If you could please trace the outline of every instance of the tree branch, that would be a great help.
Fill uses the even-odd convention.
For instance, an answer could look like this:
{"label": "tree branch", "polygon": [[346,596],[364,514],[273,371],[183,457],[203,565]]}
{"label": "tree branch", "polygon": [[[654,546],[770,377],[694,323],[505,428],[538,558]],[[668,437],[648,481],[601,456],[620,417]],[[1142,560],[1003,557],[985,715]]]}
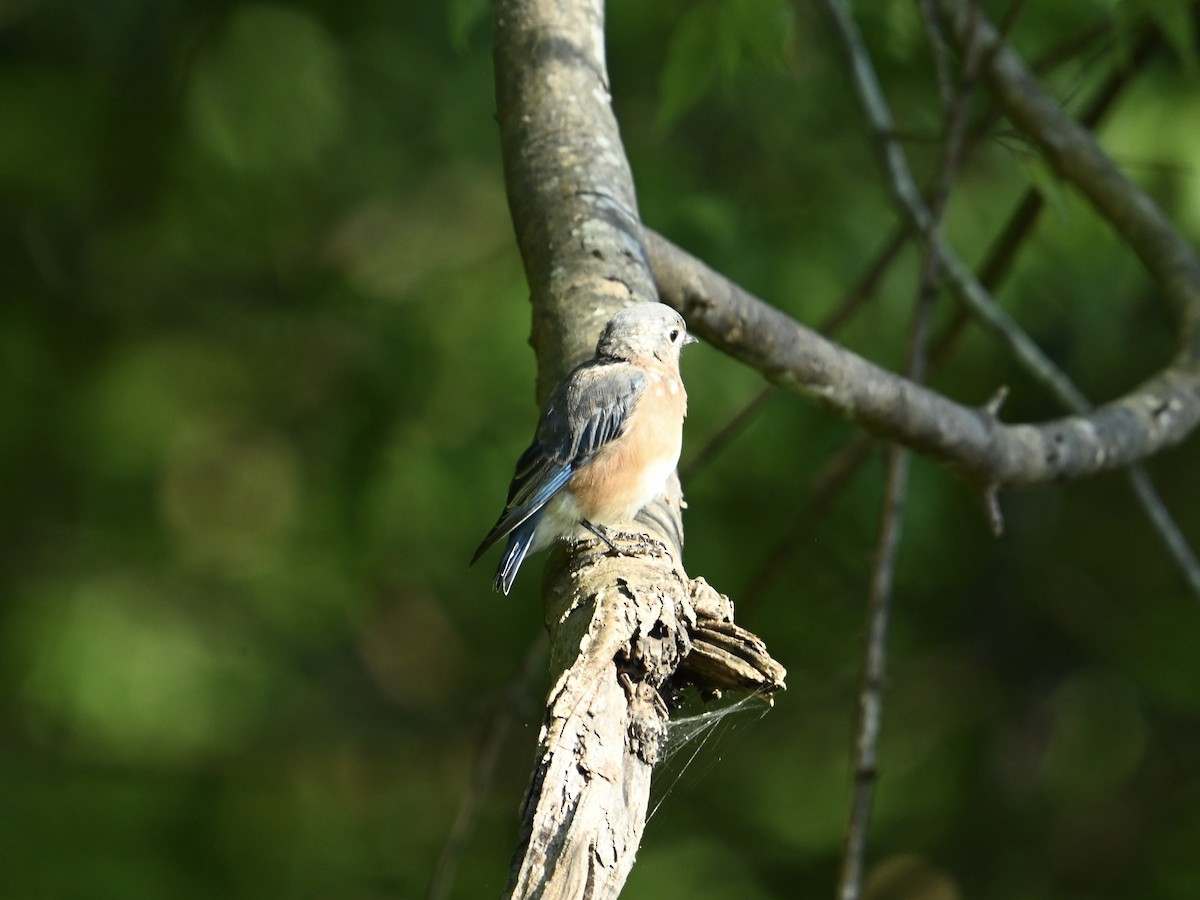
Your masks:
{"label": "tree branch", "polygon": [[[854,779],[838,888],[840,900],[857,900],[861,895],[866,862],[867,841],[877,775],[877,753],[882,720],[888,636],[891,613],[895,567],[904,520],[910,457],[909,451],[893,443],[887,453],[884,494],[867,606],[867,633],[858,703],[854,757]],[[940,273],[941,255],[938,250],[944,213],[960,166],[971,95],[980,59],[973,45],[967,53],[958,84],[950,83],[948,71],[943,77],[948,91],[944,151],[928,216],[921,276],[907,353],[906,374],[915,383],[923,382],[926,374],[930,324]],[[848,15],[838,0],[826,0],[827,9],[836,19]],[[941,37],[931,17],[927,23],[936,47]]]}
{"label": "tree branch", "polygon": [[[989,294],[1007,270],[1043,204],[1037,191],[1031,188],[1022,199],[982,267],[977,286],[958,284],[961,292],[969,292],[974,299],[985,304],[987,310],[997,309]],[[1200,564],[1144,471],[1133,465],[1128,474],[1137,499],[1194,593],[1200,596]],[[1001,324],[998,330],[1002,340],[1009,331],[1026,344],[1029,352],[1019,356],[1035,378],[1049,373],[1048,386],[1070,410],[1080,412],[1089,408],[1083,395],[1021,331],[1014,323],[1008,325],[996,315],[988,314],[992,320]],[[1111,105],[1131,74],[1147,62],[1158,42],[1154,29],[1146,29],[1137,42],[1127,66],[1112,74],[1082,116],[1085,124],[1093,128]],[[934,362],[944,357],[952,340],[959,334],[966,321],[967,311],[963,308],[937,343],[931,354]],[[900,235],[905,236],[927,219],[926,211],[919,207],[905,218]],[[773,556],[769,572],[774,573],[791,543],[790,539]],[[744,599],[758,593],[769,579],[768,575],[754,580],[754,587]],[[883,105],[883,139],[887,139],[887,124],[891,119]],[[905,163],[897,176],[906,182],[912,182]],[[960,275],[966,268],[960,264],[955,271]],[[914,184],[907,196],[917,196]],[[882,106],[882,95],[875,91],[877,98]],[[995,497],[993,488],[987,495]]]}
{"label": "tree branch", "polygon": [[[986,411],[963,406],[894,375],[825,340],[743,290],[658,236],[646,235],[660,295],[690,318],[694,329],[712,343],[763,372],[773,382],[807,396],[871,430],[944,461],[986,485],[1010,485],[1079,477],[1127,465],[1181,442],[1200,422],[1200,261],[1152,202],[1121,174],[1084,129],[1074,124],[1040,89],[1011,52],[1001,46],[996,30],[981,19],[977,36],[984,59],[983,68],[1011,119],[1041,145],[1061,174],[1076,185],[1129,242],[1181,316],[1180,350],[1170,365],[1129,394],[1086,413],[1035,425],[1002,425]],[[958,260],[943,254],[942,264],[967,301],[979,284]],[[952,16],[956,41],[965,44],[968,12],[954,0],[939,0],[943,14]],[[1019,330],[1003,316],[991,318],[994,330],[1015,340]],[[910,191],[900,198],[917,208],[921,196]],[[1060,383],[1061,397],[1077,393]]]}
{"label": "tree branch", "polygon": [[[1101,214],[1128,239],[1148,270],[1169,287],[1164,289],[1169,302],[1173,302],[1181,316],[1181,351],[1175,365],[1196,370],[1200,328],[1200,265],[1194,252],[1152,202],[1121,174],[1091,137],[1091,130],[1123,85],[1129,71],[1144,65],[1158,42],[1156,31],[1147,28],[1137,42],[1125,70],[1114,73],[1084,114],[1080,126],[1069,120],[1055,102],[1043,94],[1036,104],[1052,112],[1055,129],[1071,135],[1074,150],[1057,153],[1059,171],[1066,175],[1065,168],[1077,172],[1077,185]],[[1200,597],[1200,563],[1142,466],[1134,464],[1127,473],[1134,494],[1194,594]],[[957,39],[961,48],[982,48],[993,67],[1018,6],[1013,5],[1000,32],[978,18],[976,6],[966,9],[957,2]],[[1012,51],[1005,50],[1003,77],[991,68],[993,84],[999,76],[1010,85],[1009,100],[1000,99],[1003,110],[1011,116],[1014,106],[1032,104],[1031,90],[1040,93],[1040,88]],[[1064,378],[1059,400],[1070,410],[1081,413],[1091,407],[1082,393]],[[1031,190],[1022,204],[1022,210],[1035,214],[1040,196]],[[1192,281],[1178,286],[1173,272],[1179,266]],[[1144,216],[1127,216],[1126,208],[1144,207]],[[1026,121],[1034,124],[1042,120],[1027,110]],[[1141,252],[1131,239],[1134,233],[1140,236]],[[1050,158],[1048,141],[1042,150]]]}
{"label": "tree branch", "polygon": [[545,635],[540,635],[531,644],[518,668],[496,700],[494,709],[477,750],[470,777],[450,831],[442,845],[425,900],[444,900],[450,895],[463,851],[491,786],[502,749],[508,738],[519,707],[524,702],[536,669],[544,665],[547,649]]}
{"label": "tree branch", "polygon": [[[603,48],[602,2],[553,3],[546,0],[506,0],[497,4],[495,58],[497,105],[508,199],[533,301],[533,344],[539,361],[538,398],[542,404],[572,366],[588,356],[603,325],[623,304],[655,298],[640,246],[635,194],[610,104]],[[644,825],[651,773],[665,729],[666,713],[618,679],[617,656],[629,652],[641,625],[646,635],[661,617],[669,640],[657,647],[669,673],[686,647],[682,616],[686,595],[676,576],[674,590],[664,592],[650,621],[641,621],[636,599],[644,585],[665,584],[672,570],[668,557],[639,559],[634,589],[613,591],[619,573],[631,568],[597,556],[589,569],[580,553],[552,553],[546,575],[552,668],[561,673],[548,701],[536,765],[523,807],[520,845],[512,861],[508,897],[615,897],[628,874]],[[678,487],[658,511],[665,528],[646,527],[678,560],[681,532]]]}
{"label": "tree branch", "polygon": [[[1155,203],[1117,168],[1088,130],[1075,123],[1041,87],[991,23],[981,20],[975,37],[985,56],[983,72],[1005,114],[1044,155],[1052,167],[1081,192],[1132,248],[1179,317],[1181,345],[1177,364],[1194,371],[1200,358],[1200,259]],[[949,33],[962,50],[967,37],[969,11],[960,0],[937,0]]]}
{"label": "tree branch", "polygon": [[[598,541],[586,540],[550,553],[544,585],[552,671],[560,673],[548,699],[535,767],[523,807],[520,845],[513,860],[507,894],[511,898],[607,898],[616,896],[628,875],[644,826],[652,771],[664,739],[668,711],[658,691],[694,648],[704,658],[701,675],[694,666],[683,676],[705,689],[732,685],[769,694],[783,687],[783,671],[750,634],[732,629],[732,606],[699,579],[690,582],[680,567],[682,532],[679,481],[673,477],[667,490],[629,526],[650,539],[618,541],[623,553],[611,555]],[[508,199],[533,302],[533,343],[539,362],[538,397],[543,404],[571,367],[591,354],[601,327],[623,305],[657,300],[643,246],[632,180],[611,107],[605,61],[602,0],[499,0],[496,10],[495,65],[498,116]]]}
{"label": "tree branch", "polygon": [[[830,338],[873,296],[878,284],[914,235],[910,218],[903,217],[864,272],[816,329],[821,334]],[[1044,203],[1038,190],[1029,188],[981,270],[979,281],[988,291],[992,291],[1011,264]],[[685,484],[710,464],[762,410],[773,389],[770,385],[760,389],[720,427],[694,455],[680,474]],[[1096,125],[1134,72],[1142,68],[1159,42],[1157,31],[1146,27],[1129,57],[1129,61],[1111,76],[1081,118],[1090,129]],[[1071,37],[1064,45],[1054,48],[1032,65],[1035,72],[1048,71],[1069,60],[1111,30],[1111,25],[1103,24]],[[944,358],[968,321],[967,312],[959,308],[952,323],[930,351],[931,366]],[[964,160],[986,136],[1002,115],[994,106],[972,128],[963,148]],[[944,66],[945,42],[931,34],[932,51],[939,69]],[[928,21],[928,9],[934,0],[920,0],[923,20]],[[1020,6],[1019,2],[1010,6],[1005,24],[1014,17]],[[1179,543],[1165,534],[1168,543]],[[946,76],[939,74],[939,84]]]}
{"label": "tree branch", "polygon": [[[782,570],[785,563],[815,527],[821,513],[832,502],[841,486],[853,477],[853,468],[866,459],[871,440],[861,435],[851,441],[833,464],[846,455],[850,469],[826,491],[824,477],[815,477],[812,509],[799,517],[796,525],[763,563],[739,598],[743,610],[761,594]],[[911,218],[903,217],[860,277],[817,327],[819,334],[831,338],[872,297],[879,282],[914,234]],[[1010,269],[1045,204],[1038,189],[1028,188],[982,263],[978,280],[988,292],[993,292]],[[1200,596],[1200,566],[1174,520],[1156,495],[1147,475],[1136,468],[1130,474],[1137,496],[1188,581]],[[764,409],[775,388],[769,384],[758,389],[692,456],[680,473],[685,485],[711,463]],[[1144,28],[1126,64],[1113,71],[1080,118],[1086,127],[1095,128],[1133,76],[1145,66],[1160,43],[1156,29]],[[1035,72],[1050,70],[1079,53],[1112,28],[1106,24],[1075,36],[1032,65]],[[930,368],[937,367],[947,358],[970,320],[969,311],[961,305],[930,349]],[[948,82],[945,42],[930,20],[933,0],[921,0],[922,19],[926,23],[942,96],[948,96],[941,83]],[[963,149],[964,159],[983,141],[1002,114],[994,106],[973,126]],[[1006,17],[1004,32],[1021,5],[1014,2]]]}
{"label": "tree branch", "polygon": [[946,464],[982,484],[1016,485],[1080,477],[1126,465],[1181,442],[1200,421],[1200,372],[1179,360],[1129,394],[1083,416],[1072,416],[1040,424],[1004,425],[985,409],[965,406],[892,373],[822,337],[745,290],[657,234],[647,231],[645,237],[661,298],[687,316],[691,328],[711,344],[756,369],[775,384],[806,397],[881,436],[893,439]]}

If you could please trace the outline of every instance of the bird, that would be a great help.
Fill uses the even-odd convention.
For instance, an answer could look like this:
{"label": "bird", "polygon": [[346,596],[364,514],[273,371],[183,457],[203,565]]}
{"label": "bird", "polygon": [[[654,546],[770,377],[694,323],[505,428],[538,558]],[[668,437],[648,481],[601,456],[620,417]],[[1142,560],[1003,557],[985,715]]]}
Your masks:
{"label": "bird", "polygon": [[554,392],[540,416],[533,441],[518,460],[503,511],[476,551],[471,566],[496,542],[508,538],[494,580],[494,589],[507,596],[526,557],[557,540],[582,536],[584,528],[615,549],[604,528],[632,518],[664,488],[680,457],[687,397],[678,367],[682,347],[696,342],[678,312],[658,302],[641,302],[618,311],[602,330],[593,357],[573,369]]}

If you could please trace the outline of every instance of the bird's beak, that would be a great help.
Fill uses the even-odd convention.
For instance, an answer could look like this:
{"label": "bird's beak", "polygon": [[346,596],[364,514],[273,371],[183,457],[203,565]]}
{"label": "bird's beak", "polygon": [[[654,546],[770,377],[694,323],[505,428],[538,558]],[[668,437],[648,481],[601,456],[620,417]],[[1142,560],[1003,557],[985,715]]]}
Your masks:
{"label": "bird's beak", "polygon": [[683,346],[694,344],[699,342],[699,338],[698,338],[690,332],[686,332],[684,337]]}

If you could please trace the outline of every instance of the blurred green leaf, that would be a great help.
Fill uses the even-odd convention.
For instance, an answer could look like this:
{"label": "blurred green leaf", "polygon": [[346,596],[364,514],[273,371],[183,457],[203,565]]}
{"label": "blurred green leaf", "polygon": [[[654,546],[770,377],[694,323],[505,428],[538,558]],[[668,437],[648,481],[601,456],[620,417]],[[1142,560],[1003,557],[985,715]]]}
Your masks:
{"label": "blurred green leaf", "polygon": [[684,15],[672,34],[661,76],[659,120],[662,127],[670,127],[720,81],[732,79],[745,60],[773,69],[779,69],[786,60],[791,38],[792,19],[789,6],[781,0],[701,0]]}
{"label": "blurred green leaf", "polygon": [[100,471],[140,476],[158,472],[173,441],[205,411],[228,408],[247,394],[251,378],[240,361],[217,343],[180,335],[163,337],[143,343],[130,342],[95,372],[78,399],[78,414],[88,460]]}
{"label": "blurred green leaf", "polygon": [[448,0],[447,5],[448,29],[452,43],[461,53],[468,48],[470,35],[487,19],[492,7],[490,0]]}
{"label": "blurred green leaf", "polygon": [[260,675],[247,655],[215,632],[205,633],[182,615],[177,605],[168,604],[171,582],[156,583],[141,576],[118,573],[69,586],[47,585],[47,590],[23,598],[16,616],[6,623],[11,648],[26,664],[18,676],[24,718],[37,731],[58,732],[76,754],[134,761],[183,760],[236,746],[251,727],[260,703],[253,690]]}
{"label": "blurred green leaf", "polygon": [[1030,186],[1037,190],[1047,204],[1059,218],[1066,222],[1071,221],[1071,207],[1067,194],[1067,190],[1058,174],[1050,167],[1040,155],[1030,153],[1020,154],[1020,170],[1026,177]]}
{"label": "blurred green leaf", "polygon": [[1049,709],[1052,719],[1050,739],[1043,762],[1045,777],[1063,804],[1078,803],[1084,798],[1106,794],[1131,776],[1145,753],[1147,728],[1140,698],[1125,679],[1113,672],[1082,672],[1061,686],[1049,700]]}
{"label": "blurred green leaf", "polygon": [[97,191],[101,160],[93,153],[97,142],[101,140],[106,99],[97,82],[73,73],[46,67],[10,65],[0,71],[0,121],[5,122],[5,138],[0,143],[0,190],[10,196],[37,198],[39,206],[51,202],[56,206],[79,207],[91,200]]}
{"label": "blurred green leaf", "polygon": [[295,171],[312,167],[340,136],[344,126],[346,101],[343,68],[337,46],[311,16],[283,6],[249,5],[237,9],[225,25],[217,42],[204,50],[196,66],[191,85],[189,111],[196,138],[204,148],[232,168],[250,173]]}
{"label": "blurred green leaf", "polygon": [[1187,0],[1132,0],[1133,5],[1144,8],[1165,37],[1188,74],[1194,78],[1200,66],[1200,35],[1197,28],[1195,6]]}
{"label": "blurred green leaf", "polygon": [[1120,53],[1127,60],[1138,30],[1144,28],[1148,20],[1159,30],[1189,76],[1194,77],[1198,61],[1197,44],[1200,39],[1197,35],[1194,23],[1194,5],[1188,0],[1106,0],[1105,4],[1115,24],[1115,33]]}

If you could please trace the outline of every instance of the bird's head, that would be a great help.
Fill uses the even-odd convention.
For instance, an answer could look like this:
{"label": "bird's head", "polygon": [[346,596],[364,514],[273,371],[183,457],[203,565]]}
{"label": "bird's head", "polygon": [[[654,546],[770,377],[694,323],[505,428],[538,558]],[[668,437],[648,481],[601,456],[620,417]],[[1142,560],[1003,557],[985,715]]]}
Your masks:
{"label": "bird's head", "polygon": [[652,357],[667,363],[677,363],[681,348],[698,340],[687,332],[685,321],[679,313],[664,304],[650,302],[636,304],[621,310],[608,322],[599,339],[596,351],[597,357],[630,360]]}

